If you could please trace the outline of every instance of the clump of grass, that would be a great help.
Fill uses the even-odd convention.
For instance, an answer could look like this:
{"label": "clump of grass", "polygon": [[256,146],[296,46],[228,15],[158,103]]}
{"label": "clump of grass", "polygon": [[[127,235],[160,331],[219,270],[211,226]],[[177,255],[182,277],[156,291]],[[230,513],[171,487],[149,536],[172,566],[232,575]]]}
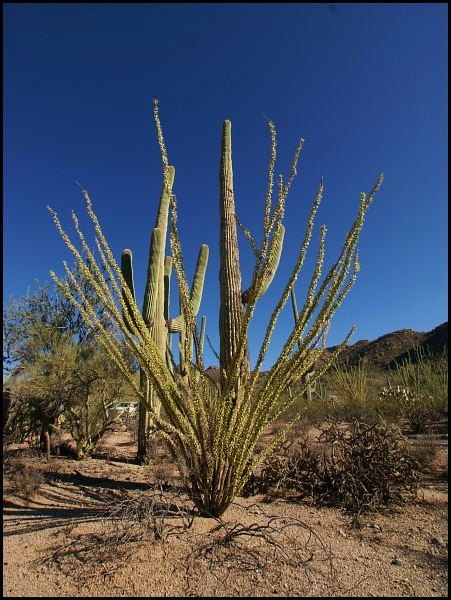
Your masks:
{"label": "clump of grass", "polygon": [[383,388],[380,394],[378,412],[386,418],[405,418],[414,433],[424,433],[432,421],[437,418],[447,417],[448,379],[448,368],[447,353],[445,352],[437,359],[418,346],[409,356],[390,371],[388,385]]}
{"label": "clump of grass", "polygon": [[375,421],[378,417],[377,409],[378,399],[378,391],[384,379],[384,375],[369,365],[366,361],[362,360],[357,365],[343,364],[336,364],[317,382],[312,395],[312,401],[303,400],[301,404],[304,411],[303,418],[316,423],[320,422],[329,416],[344,420],[350,420],[354,418],[367,421]]}

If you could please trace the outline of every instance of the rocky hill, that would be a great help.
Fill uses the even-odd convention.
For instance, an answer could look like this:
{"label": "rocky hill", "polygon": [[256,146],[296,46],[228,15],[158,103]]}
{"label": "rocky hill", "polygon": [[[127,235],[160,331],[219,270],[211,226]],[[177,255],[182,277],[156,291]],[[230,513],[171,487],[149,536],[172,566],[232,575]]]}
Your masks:
{"label": "rocky hill", "polygon": [[[337,362],[355,365],[364,359],[369,365],[382,369],[386,369],[403,360],[409,358],[415,362],[417,355],[417,348],[427,356],[436,356],[448,349],[448,321],[427,332],[418,332],[411,329],[402,329],[384,335],[372,341],[366,340],[361,340],[343,350]],[[330,347],[327,351],[332,351],[337,347]]]}
{"label": "rocky hill", "polygon": [[[408,357],[412,360],[416,361],[416,354],[415,350],[417,347],[428,355],[439,356],[444,350],[448,351],[448,322],[444,322],[429,332],[420,332],[409,329],[403,329],[388,333],[372,341],[368,340],[360,340],[344,349],[338,360],[339,365],[345,363],[351,366],[358,364],[361,360],[365,360],[369,366],[373,366],[380,369],[386,369],[394,366],[395,362],[399,362]],[[207,371],[213,380],[219,380],[219,370],[217,366],[210,366]],[[337,346],[327,348],[327,353],[336,350]]]}

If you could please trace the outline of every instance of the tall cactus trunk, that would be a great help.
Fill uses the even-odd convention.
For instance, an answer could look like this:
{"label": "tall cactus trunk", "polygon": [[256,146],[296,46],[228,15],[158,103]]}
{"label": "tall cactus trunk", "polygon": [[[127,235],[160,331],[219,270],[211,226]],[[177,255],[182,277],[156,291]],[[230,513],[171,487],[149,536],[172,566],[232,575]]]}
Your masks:
{"label": "tall cactus trunk", "polygon": [[[239,253],[236,226],[231,145],[231,122],[226,120],[223,125],[220,170],[220,271],[219,275],[220,287],[219,330],[220,336],[220,359],[221,387],[223,387],[234,356],[237,350],[244,313],[244,308],[242,300],[242,285],[239,261]],[[248,349],[246,348],[246,358],[241,377],[246,378],[249,373],[249,366]]]}
{"label": "tall cactus trunk", "polygon": [[[145,461],[147,453],[147,432],[149,425],[148,411],[146,405],[140,401],[138,412],[138,432],[137,439],[138,443],[137,460],[141,464]],[[147,400],[150,401],[149,394],[150,390],[147,378],[142,369],[140,371],[140,387]]]}
{"label": "tall cactus trunk", "polygon": [[[164,182],[155,227],[152,234],[149,256],[148,271],[143,310],[143,316],[152,337],[160,351],[162,356],[165,357],[167,344],[167,331],[165,315],[165,285],[164,281],[165,265],[165,249],[170,195],[174,179],[175,171],[174,167],[169,167],[168,178],[168,189]],[[148,443],[148,431],[151,424],[147,407],[142,402],[139,409],[138,438],[138,445],[137,459],[140,464],[145,461]],[[141,369],[140,376],[141,389],[144,389],[147,400],[158,415],[160,411],[160,402]]]}

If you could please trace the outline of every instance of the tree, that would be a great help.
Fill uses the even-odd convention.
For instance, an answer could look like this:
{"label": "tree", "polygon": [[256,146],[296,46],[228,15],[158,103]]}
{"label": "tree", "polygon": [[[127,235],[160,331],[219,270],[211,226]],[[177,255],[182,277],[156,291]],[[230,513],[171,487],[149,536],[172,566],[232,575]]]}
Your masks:
{"label": "tree", "polygon": [[[129,393],[128,387],[116,367],[101,350],[95,338],[95,330],[89,327],[74,306],[53,284],[38,284],[36,291],[16,300],[12,298],[4,313],[4,325],[3,348],[7,385],[12,401],[9,419],[9,429],[19,441],[39,435],[41,446],[49,459],[52,434],[59,429],[58,424],[64,417],[63,429],[69,431],[75,439],[78,458],[88,454],[111,421],[109,407],[116,400]],[[111,326],[102,307],[98,307],[97,314],[101,325],[111,332]],[[97,305],[88,281],[81,281],[83,293],[92,298],[93,306]],[[130,358],[123,357],[131,366]]]}

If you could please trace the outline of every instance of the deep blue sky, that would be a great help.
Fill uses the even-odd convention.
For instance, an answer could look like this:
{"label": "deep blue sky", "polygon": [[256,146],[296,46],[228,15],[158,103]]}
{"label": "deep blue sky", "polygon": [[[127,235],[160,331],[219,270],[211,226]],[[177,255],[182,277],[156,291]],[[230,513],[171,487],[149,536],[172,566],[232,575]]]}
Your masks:
{"label": "deep blue sky", "polygon": [[[154,225],[161,182],[161,161],[152,118],[152,99],[158,97],[170,163],[175,165],[180,230],[187,269],[191,277],[200,243],[210,245],[210,260],[200,313],[207,316],[207,333],[218,348],[218,249],[219,237],[218,172],[222,121],[232,120],[236,208],[240,218],[260,240],[270,142],[264,114],[276,122],[279,156],[276,172],[288,173],[293,152],[300,137],[306,138],[299,171],[287,202],[285,244],[282,262],[270,289],[261,301],[250,338],[253,359],[265,322],[289,274],[304,233],[307,213],[322,175],[325,182],[325,195],[304,271],[297,288],[299,305],[312,270],[320,224],[327,224],[326,267],[336,260],[345,234],[357,210],[360,191],[369,191],[381,170],[386,174],[384,184],[370,209],[359,245],[361,268],[358,281],[333,320],[327,345],[339,344],[353,323],[358,329],[352,340],[371,339],[403,327],[426,332],[447,319],[447,4],[9,4],[4,5],[4,299],[22,296],[35,280],[48,281],[50,268],[62,275],[62,260],[70,257],[45,207],[49,203],[58,213],[67,230],[72,231],[70,213],[74,208],[86,230],[84,203],[75,179],[88,189],[105,234],[117,258],[126,246],[134,252],[137,295],[142,302],[150,230]],[[268,366],[292,322],[291,306],[287,306],[268,356]],[[248,284],[253,259],[245,238],[240,239],[244,286]],[[206,364],[216,361],[207,350]]]}

